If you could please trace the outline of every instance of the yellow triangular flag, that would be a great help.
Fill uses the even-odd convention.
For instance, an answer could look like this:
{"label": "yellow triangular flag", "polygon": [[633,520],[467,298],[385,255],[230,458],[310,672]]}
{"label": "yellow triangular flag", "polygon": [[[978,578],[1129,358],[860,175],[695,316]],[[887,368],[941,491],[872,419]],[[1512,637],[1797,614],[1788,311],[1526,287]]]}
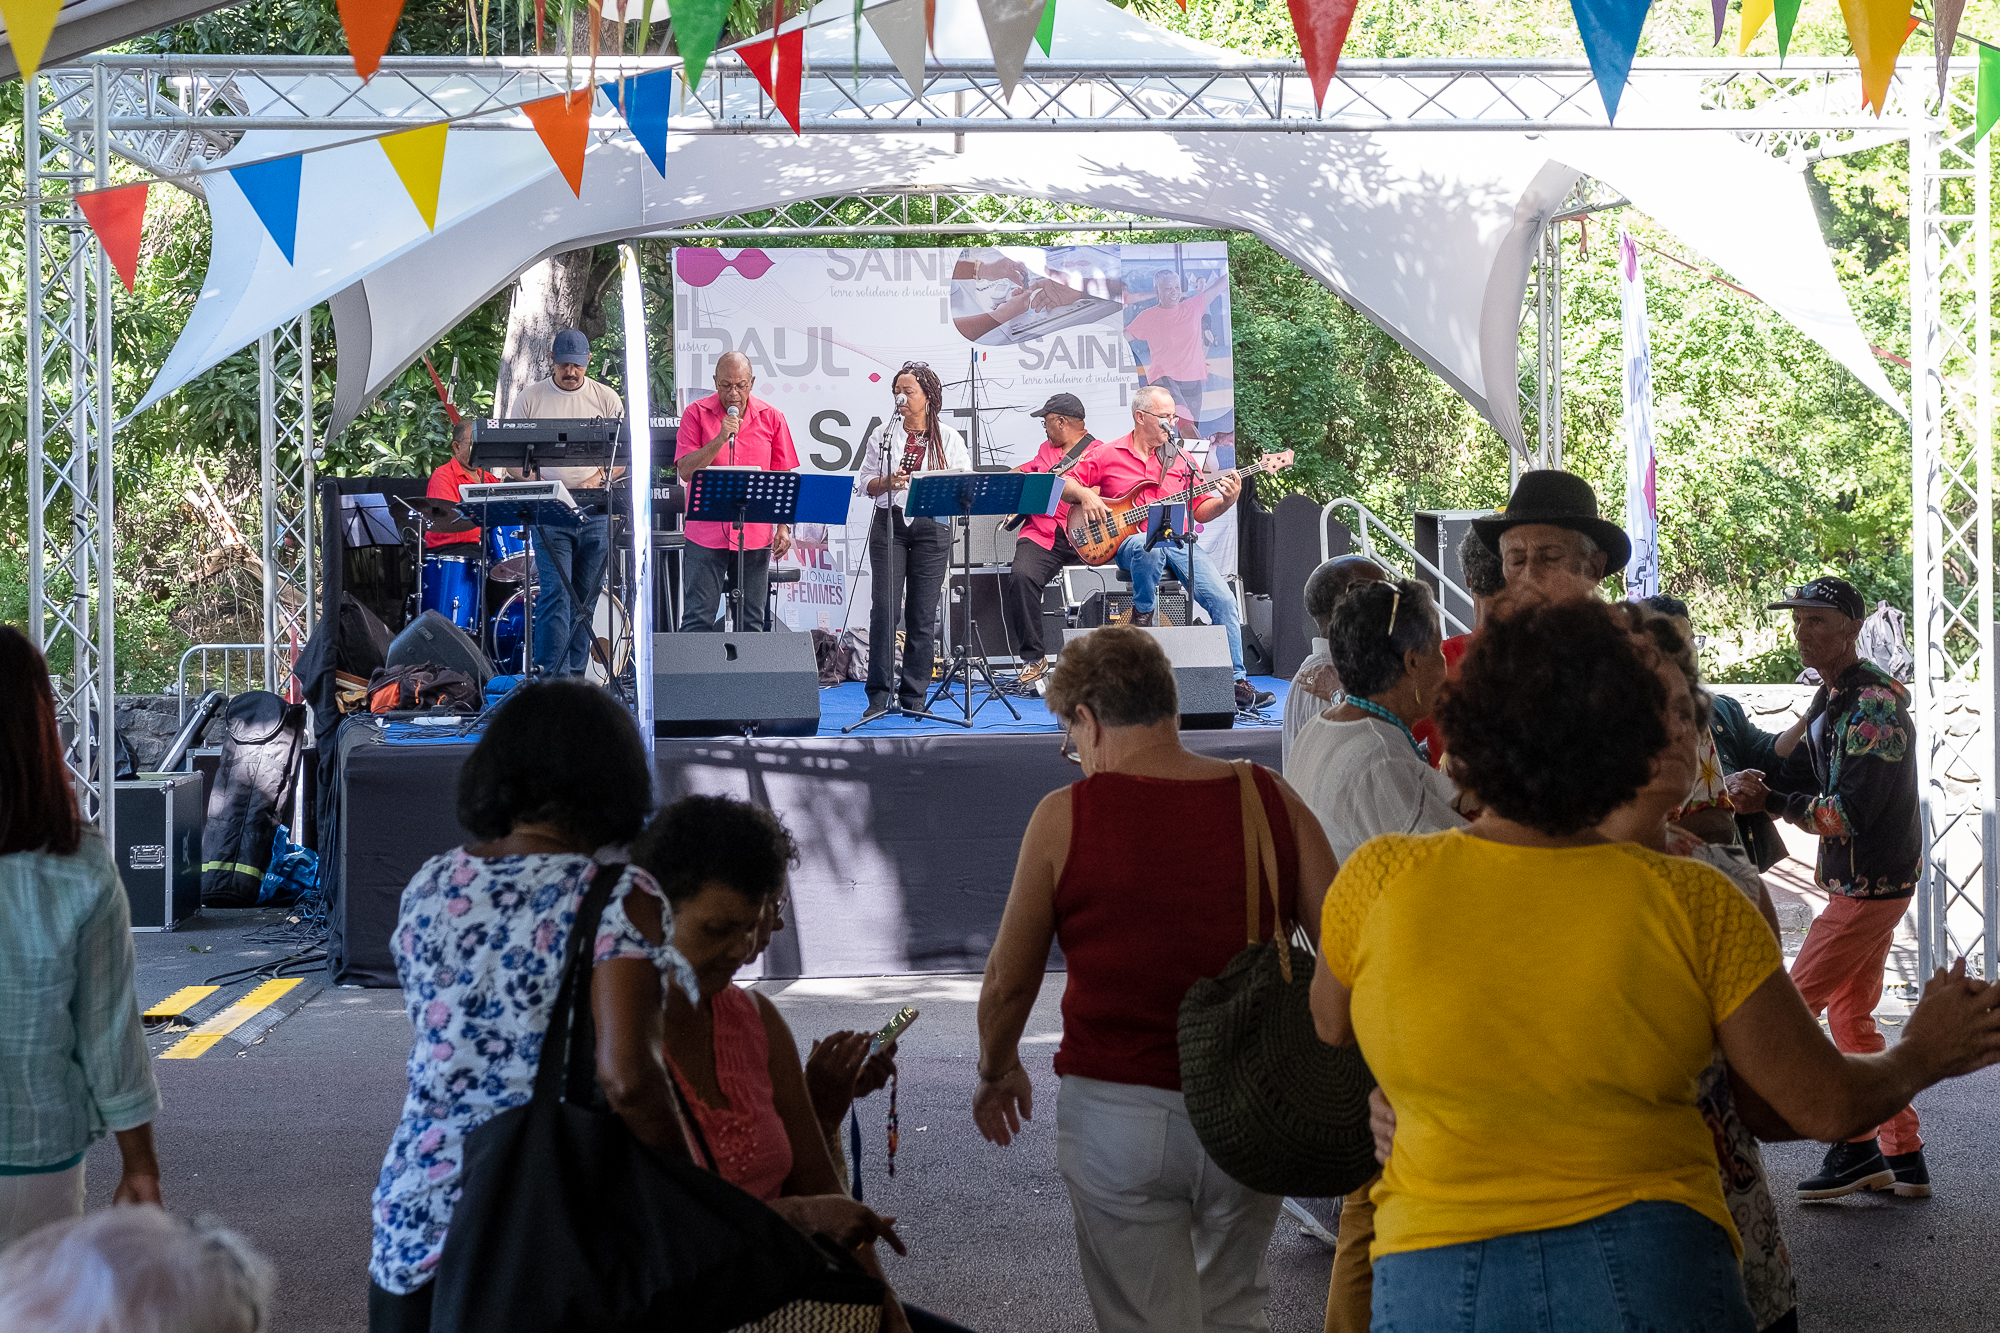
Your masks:
{"label": "yellow triangular flag", "polygon": [[1771,18],[1774,12],[1774,0],[1743,0],[1741,12],[1741,22],[1739,46],[1739,55],[1746,53],[1749,46],[1765,22]]}
{"label": "yellow triangular flag", "polygon": [[1878,118],[1884,111],[1887,91],[1897,59],[1911,32],[1909,0],[1840,0],[1851,44],[1862,74],[1864,104],[1872,106]]}
{"label": "yellow triangular flag", "polygon": [[434,230],[448,128],[443,122],[382,137],[378,141],[429,229]]}
{"label": "yellow triangular flag", "polygon": [[24,80],[33,77],[38,68],[62,7],[62,0],[0,0],[0,20],[5,22],[6,38]]}

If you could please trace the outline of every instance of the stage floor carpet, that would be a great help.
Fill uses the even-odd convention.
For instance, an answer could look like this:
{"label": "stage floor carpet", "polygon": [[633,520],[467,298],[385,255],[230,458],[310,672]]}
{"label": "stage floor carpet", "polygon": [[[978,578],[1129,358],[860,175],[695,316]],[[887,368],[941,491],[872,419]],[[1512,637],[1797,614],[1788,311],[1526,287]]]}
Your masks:
{"label": "stage floor carpet", "polygon": [[[1018,721],[1011,717],[1004,703],[986,696],[982,686],[974,690],[975,713],[971,735],[994,735],[1060,731],[1060,725],[1040,698],[1007,697],[1021,716]],[[838,736],[842,728],[859,720],[866,707],[866,688],[856,681],[820,690],[822,716],[818,736]],[[1259,676],[1252,681],[1259,689],[1275,692],[1277,700],[1253,718],[1239,714],[1234,726],[1238,729],[1280,728],[1288,682]],[[909,736],[940,734],[964,729],[934,722],[894,716],[870,724],[866,731],[870,735]],[[933,711],[944,717],[963,717],[963,708],[953,699],[940,701]]]}
{"label": "stage floor carpet", "polygon": [[[838,728],[858,718],[866,702],[861,684],[821,690],[822,725],[816,737],[662,739],[655,744],[657,796],[664,803],[691,793],[729,794],[767,806],[785,818],[802,856],[792,875],[788,926],[764,958],[763,977],[855,976],[981,970],[1008,891],[1022,832],[1038,800],[1079,776],[1054,739],[1060,728],[1039,700],[1013,700],[1023,715],[1017,724],[998,702],[987,703],[971,729],[892,717],[843,738]],[[425,860],[467,840],[454,815],[457,773],[477,737],[350,718],[338,739],[339,837],[323,873],[332,898],[330,953],[337,984],[397,985],[388,946],[402,889]],[[1282,693],[1258,724],[1184,733],[1190,749],[1278,767]],[[1284,683],[1262,679],[1259,687],[1281,691]],[[1147,831],[1133,830],[1134,846],[1145,845]]]}

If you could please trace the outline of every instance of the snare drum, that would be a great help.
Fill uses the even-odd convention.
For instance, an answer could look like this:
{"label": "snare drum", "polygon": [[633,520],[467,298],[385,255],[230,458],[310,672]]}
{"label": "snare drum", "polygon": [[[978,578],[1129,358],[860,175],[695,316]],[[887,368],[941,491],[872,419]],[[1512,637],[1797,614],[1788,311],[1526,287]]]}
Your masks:
{"label": "snare drum", "polygon": [[438,612],[455,625],[469,633],[476,633],[482,562],[474,555],[427,555],[423,562],[423,590],[420,608]]}
{"label": "snare drum", "polygon": [[[596,683],[606,683],[614,672],[621,674],[629,667],[632,650],[632,634],[629,618],[620,600],[607,590],[600,594],[595,608],[591,649],[584,673],[585,678]],[[525,615],[524,595],[517,592],[504,603],[492,626],[493,655],[496,665],[502,672],[518,674],[526,670],[523,636]]]}
{"label": "snare drum", "polygon": [[487,532],[486,547],[490,560],[488,577],[498,582],[519,583],[528,573],[526,530],[520,525],[491,527]]}

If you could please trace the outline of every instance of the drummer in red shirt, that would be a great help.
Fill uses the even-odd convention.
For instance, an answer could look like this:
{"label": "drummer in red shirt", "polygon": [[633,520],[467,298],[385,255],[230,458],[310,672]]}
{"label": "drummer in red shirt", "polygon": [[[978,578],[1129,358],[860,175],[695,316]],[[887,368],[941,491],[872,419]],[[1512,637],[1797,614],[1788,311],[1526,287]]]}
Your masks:
{"label": "drummer in red shirt", "polygon": [[[748,466],[767,471],[795,471],[800,464],[786,419],[779,409],[750,395],[755,383],[750,361],[741,352],[730,351],[717,360],[714,377],[716,393],[691,404],[682,412],[675,463],[680,481],[686,485],[695,471],[711,466]],[[721,631],[724,627],[723,595],[736,565],[735,530],[730,523],[691,520],[685,524],[683,631]],[[769,561],[791,550],[790,525],[746,523],[743,530],[744,582],[743,629],[767,631]]]}
{"label": "drummer in red shirt", "polygon": [[[426,492],[428,496],[457,503],[462,485],[499,482],[500,478],[472,465],[473,430],[471,418],[455,423],[451,444],[451,458],[431,473]],[[426,533],[425,543],[428,550],[471,544],[475,555],[483,534],[482,529],[474,528],[464,532],[447,534]]]}

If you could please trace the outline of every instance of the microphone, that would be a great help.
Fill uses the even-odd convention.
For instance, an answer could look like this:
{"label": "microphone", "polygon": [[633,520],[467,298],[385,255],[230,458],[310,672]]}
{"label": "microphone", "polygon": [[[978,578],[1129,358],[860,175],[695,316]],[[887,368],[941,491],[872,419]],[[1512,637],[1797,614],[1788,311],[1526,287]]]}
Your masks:
{"label": "microphone", "polygon": [[908,404],[908,394],[899,392],[895,396],[895,405],[899,408]]}
{"label": "microphone", "polygon": [[738,406],[734,405],[729,405],[726,409],[726,415],[733,418],[740,416],[740,410]]}

